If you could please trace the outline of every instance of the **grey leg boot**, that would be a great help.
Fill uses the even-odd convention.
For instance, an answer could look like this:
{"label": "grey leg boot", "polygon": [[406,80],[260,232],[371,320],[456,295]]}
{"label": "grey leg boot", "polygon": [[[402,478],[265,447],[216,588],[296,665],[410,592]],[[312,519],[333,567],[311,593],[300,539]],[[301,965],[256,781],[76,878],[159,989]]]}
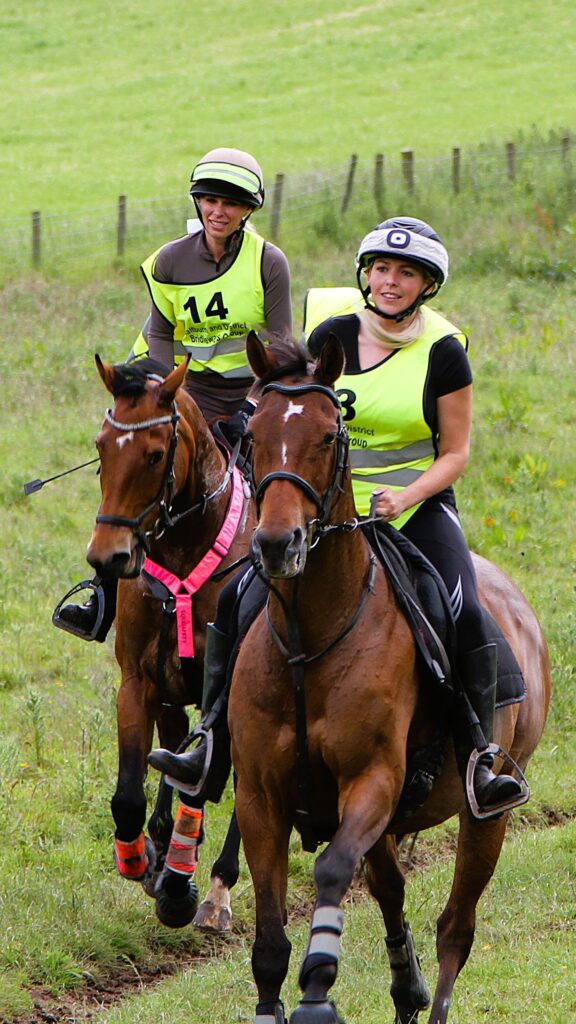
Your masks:
{"label": "grey leg boot", "polygon": [[200,801],[209,800],[216,803],[220,799],[230,771],[230,739],[227,721],[227,682],[228,664],[235,640],[219,630],[212,624],[207,624],[203,693],[203,718],[190,741],[199,738],[199,742],[192,750],[177,754],[163,748],[152,750],[148,756],[148,763],[166,775],[168,783],[196,797]]}
{"label": "grey leg boot", "polygon": [[[473,742],[476,748],[481,750],[492,742],[497,682],[497,647],[492,642],[462,655],[459,664],[462,686],[477,720],[470,722]],[[496,812],[500,809],[505,810],[510,804],[514,805],[523,794],[522,786],[513,776],[505,774],[495,774],[492,770],[495,761],[492,753],[487,751],[478,757],[473,774],[473,788],[478,807],[482,811]]]}

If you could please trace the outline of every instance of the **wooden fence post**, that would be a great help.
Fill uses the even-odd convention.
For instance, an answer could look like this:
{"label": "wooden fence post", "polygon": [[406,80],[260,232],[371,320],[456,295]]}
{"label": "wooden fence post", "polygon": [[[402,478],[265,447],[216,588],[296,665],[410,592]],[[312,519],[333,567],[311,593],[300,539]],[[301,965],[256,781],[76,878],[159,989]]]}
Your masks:
{"label": "wooden fence post", "polygon": [[404,149],[401,153],[402,170],[406,191],[411,195],[414,191],[415,180],[414,173],[414,155],[412,150]]}
{"label": "wooden fence post", "polygon": [[41,263],[41,211],[32,211],[32,263],[35,268],[39,267]]}
{"label": "wooden fence post", "polygon": [[284,180],[284,173],[277,173],[272,191],[272,204],[270,224],[270,234],[273,241],[277,241],[279,234],[280,218]]}
{"label": "wooden fence post", "polygon": [[516,177],[516,155],[515,144],[509,141],[506,145],[506,151],[507,173],[509,180],[514,181]]}
{"label": "wooden fence post", "polygon": [[570,160],[571,142],[572,142],[570,133],[561,137],[561,154],[562,162],[565,167],[569,166]]}
{"label": "wooden fence post", "polygon": [[352,154],[350,161],[345,190],[341,206],[341,213],[345,212],[349,204],[352,195],[355,175],[358,158],[356,154]]}
{"label": "wooden fence post", "polygon": [[121,193],[118,198],[117,231],[117,257],[124,257],[127,229],[127,196]]}
{"label": "wooden fence post", "polygon": [[459,147],[454,147],[452,150],[452,187],[454,194],[459,194],[461,185],[461,152]]}
{"label": "wooden fence post", "polygon": [[375,158],[374,177],[374,195],[376,207],[379,215],[383,215],[384,201],[384,154],[378,153]]}

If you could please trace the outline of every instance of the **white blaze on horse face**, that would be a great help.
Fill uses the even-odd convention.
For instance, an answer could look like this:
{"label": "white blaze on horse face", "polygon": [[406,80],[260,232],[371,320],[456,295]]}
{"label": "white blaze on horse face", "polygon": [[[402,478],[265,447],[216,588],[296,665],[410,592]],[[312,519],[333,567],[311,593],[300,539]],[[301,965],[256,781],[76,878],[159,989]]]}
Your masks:
{"label": "white blaze on horse face", "polygon": [[[287,423],[290,417],[303,414],[304,406],[301,404],[295,404],[291,399],[290,401],[288,407],[283,417],[283,422]],[[287,447],[284,442],[282,445],[282,465],[286,467],[287,461]]]}
{"label": "white blaze on horse face", "polygon": [[129,431],[129,432],[120,436],[115,440],[119,448],[122,449],[125,444],[134,440],[134,431]]}
{"label": "white blaze on horse face", "polygon": [[304,406],[301,404],[295,404],[291,399],[290,401],[287,410],[284,415],[283,419],[284,423],[287,423],[290,417],[294,415],[301,415],[304,410]]}

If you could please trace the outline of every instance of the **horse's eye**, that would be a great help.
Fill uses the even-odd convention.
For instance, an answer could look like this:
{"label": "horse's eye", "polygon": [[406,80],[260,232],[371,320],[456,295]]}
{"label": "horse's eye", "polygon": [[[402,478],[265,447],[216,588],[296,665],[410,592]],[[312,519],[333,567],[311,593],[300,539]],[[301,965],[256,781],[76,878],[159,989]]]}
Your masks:
{"label": "horse's eye", "polygon": [[160,463],[164,456],[164,452],[161,450],[157,450],[150,454],[148,458],[148,465],[152,467]]}
{"label": "horse's eye", "polygon": [[327,433],[323,440],[323,444],[327,446],[331,445],[335,442],[336,438],[336,433]]}

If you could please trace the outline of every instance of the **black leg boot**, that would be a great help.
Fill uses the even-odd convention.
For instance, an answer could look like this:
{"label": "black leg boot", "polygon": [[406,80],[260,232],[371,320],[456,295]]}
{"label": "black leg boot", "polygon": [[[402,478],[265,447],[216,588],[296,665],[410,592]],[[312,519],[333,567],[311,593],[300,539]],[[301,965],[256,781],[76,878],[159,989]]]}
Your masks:
{"label": "black leg boot", "polygon": [[194,796],[201,802],[207,800],[218,802],[228,778],[231,764],[230,753],[230,738],[227,721],[227,707],[228,699],[227,686],[228,664],[234,641],[229,635],[220,631],[212,624],[207,624],[203,695],[203,719],[192,735],[190,743],[199,738],[198,744],[192,750],[177,754],[163,748],[150,751],[147,762],[165,775],[168,783]]}
{"label": "black leg boot", "polygon": [[[479,751],[492,742],[497,682],[497,646],[492,643],[473,650],[461,657],[459,666],[462,686],[477,721],[468,723],[472,728],[474,745]],[[494,758],[492,753],[488,751],[477,758],[473,776],[473,790],[480,811],[490,812],[507,809],[507,805],[514,804],[522,797],[524,791],[519,781],[511,775],[493,773]]]}
{"label": "black leg boot", "polygon": [[[52,620],[54,625],[85,640],[103,642],[108,634],[116,614],[118,580],[96,577],[91,581],[84,581],[67,593],[54,610]],[[87,589],[91,590],[89,598],[83,604],[63,603],[77,592]]]}

